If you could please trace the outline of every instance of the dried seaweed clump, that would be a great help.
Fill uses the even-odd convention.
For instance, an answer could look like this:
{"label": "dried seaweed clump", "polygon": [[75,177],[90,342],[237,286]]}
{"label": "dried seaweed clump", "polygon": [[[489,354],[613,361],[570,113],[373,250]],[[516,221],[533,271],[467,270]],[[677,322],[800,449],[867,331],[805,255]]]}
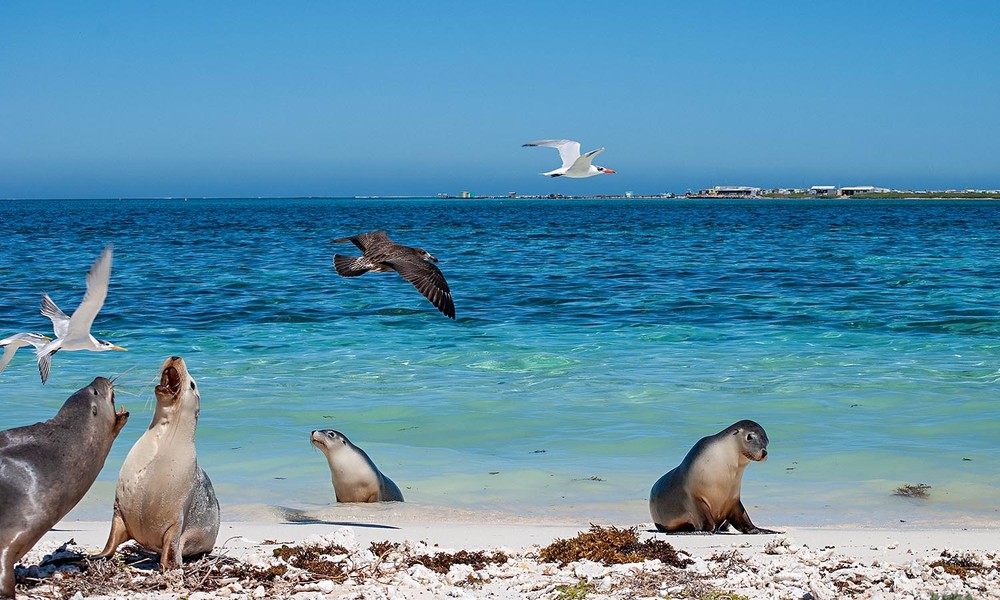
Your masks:
{"label": "dried seaweed clump", "polygon": [[331,557],[350,554],[348,550],[342,546],[334,544],[324,546],[293,546],[283,545],[272,552],[274,556],[282,559],[290,565],[330,579],[338,583],[347,579],[351,575],[343,561],[333,561]]}
{"label": "dried seaweed clump", "polygon": [[490,552],[478,551],[470,552],[463,549],[453,554],[443,552],[417,557],[417,561],[431,570],[441,574],[447,574],[452,565],[469,565],[475,570],[481,570],[488,564],[503,564],[507,562],[509,557],[501,551]]}
{"label": "dried seaweed clump", "polygon": [[377,556],[384,557],[390,553],[395,551],[403,554],[401,561],[407,567],[420,564],[433,571],[442,574],[448,573],[452,565],[469,565],[475,570],[483,569],[488,564],[502,564],[508,561],[509,557],[506,553],[499,551],[490,552],[461,550],[455,553],[439,552],[432,554],[411,554],[402,544],[385,541],[371,543],[371,551]]}
{"label": "dried seaweed clump", "polygon": [[540,558],[546,562],[556,562],[563,565],[577,560],[586,559],[607,565],[633,563],[657,559],[666,564],[682,569],[694,562],[690,559],[679,555],[670,544],[660,540],[639,541],[636,527],[621,529],[612,526],[606,528],[591,524],[590,532],[582,532],[574,538],[566,540],[558,539],[540,551]]}
{"label": "dried seaweed clump", "polygon": [[46,581],[50,586],[54,597],[68,598],[77,594],[84,596],[166,592],[182,594],[198,591],[214,591],[234,581],[238,581],[245,587],[268,586],[288,570],[284,565],[263,569],[251,567],[235,559],[220,555],[207,555],[197,560],[184,563],[181,569],[163,573],[159,573],[157,556],[136,546],[125,546],[121,552],[108,559],[93,559],[84,554],[80,554],[80,560],[76,565],[78,571],[61,571]]}
{"label": "dried seaweed clump", "polygon": [[942,558],[930,564],[931,568],[941,566],[947,574],[957,575],[964,580],[969,576],[978,574],[985,569],[985,565],[974,555],[970,553],[956,554],[946,550],[942,552]]}
{"label": "dried seaweed clump", "polygon": [[928,490],[932,489],[929,484],[919,483],[917,484],[907,484],[899,487],[895,490],[894,495],[924,499],[928,498]]}

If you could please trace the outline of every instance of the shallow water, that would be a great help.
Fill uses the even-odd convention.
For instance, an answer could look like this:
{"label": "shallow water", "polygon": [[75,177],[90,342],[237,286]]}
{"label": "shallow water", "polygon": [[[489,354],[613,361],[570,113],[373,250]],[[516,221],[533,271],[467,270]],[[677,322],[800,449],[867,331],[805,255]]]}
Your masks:
{"label": "shallow water", "polygon": [[[695,441],[745,417],[761,422],[770,436],[770,459],[747,468],[742,496],[755,521],[801,524],[903,520],[998,523],[1000,488],[1000,287],[995,283],[1000,250],[1000,203],[993,201],[652,201],[249,199],[231,200],[0,201],[0,334],[49,329],[37,306],[44,290],[68,313],[82,298],[85,273],[106,242],[116,244],[111,291],[92,333],[129,348],[129,353],[59,353],[48,384],[41,386],[32,355],[23,349],[0,377],[0,428],[15,427],[51,417],[66,397],[98,375],[118,375],[118,398],[132,413],[95,487],[73,515],[84,519],[110,516],[117,470],[151,418],[159,366],[171,354],[184,357],[203,394],[197,450],[229,516],[255,516],[268,505],[320,511],[334,501],[326,459],[308,443],[311,429],[340,429],[398,483],[410,503],[519,513],[648,520],[645,501],[652,482],[678,463]],[[344,280],[332,269],[332,253],[355,253],[351,244],[332,245],[333,238],[376,229],[434,254],[454,293],[458,321],[443,317],[407,283],[391,272]],[[896,486],[917,482],[932,485],[927,501],[892,496]]]}

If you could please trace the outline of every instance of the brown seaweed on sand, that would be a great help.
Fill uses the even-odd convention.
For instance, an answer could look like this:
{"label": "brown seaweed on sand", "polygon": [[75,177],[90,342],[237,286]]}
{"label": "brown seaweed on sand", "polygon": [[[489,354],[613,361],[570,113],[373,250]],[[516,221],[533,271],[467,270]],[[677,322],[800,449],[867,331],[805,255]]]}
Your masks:
{"label": "brown seaweed on sand", "polygon": [[589,532],[580,532],[574,539],[557,539],[551,544],[542,549],[539,554],[540,559],[546,562],[556,562],[564,565],[577,560],[586,559],[607,565],[633,563],[656,559],[666,564],[679,568],[683,568],[692,563],[691,559],[678,554],[670,544],[660,540],[653,539],[639,542],[637,528],[620,529],[612,526],[606,528],[592,524]]}
{"label": "brown seaweed on sand", "polygon": [[931,488],[930,485],[922,483],[916,484],[906,484],[897,488],[894,492],[894,495],[924,499],[928,498],[928,492]]}

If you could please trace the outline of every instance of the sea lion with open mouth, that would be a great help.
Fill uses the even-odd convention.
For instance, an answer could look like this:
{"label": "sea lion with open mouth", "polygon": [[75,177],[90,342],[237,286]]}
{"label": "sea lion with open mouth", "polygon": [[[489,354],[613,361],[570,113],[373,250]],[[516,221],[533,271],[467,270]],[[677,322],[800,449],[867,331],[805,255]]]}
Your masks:
{"label": "sea lion with open mouth", "polygon": [[123,542],[133,539],[145,548],[160,553],[160,566],[163,571],[180,566],[184,558],[208,553],[213,549],[220,527],[220,509],[211,481],[197,463],[195,447],[195,431],[200,411],[200,396],[196,383],[190,375],[182,358],[172,357],[166,360],[161,370],[161,380],[155,391],[157,405],[149,428],[132,447],[124,462],[119,475],[110,535],[105,548],[97,557],[110,557]]}
{"label": "sea lion with open mouth", "polygon": [[52,419],[29,426],[0,431],[0,598],[13,598],[15,591],[14,566],[50,528],[62,519],[83,497],[95,481],[103,466],[114,441],[127,421],[129,414],[123,406],[115,412],[113,382],[99,376],[90,384],[71,395]]}

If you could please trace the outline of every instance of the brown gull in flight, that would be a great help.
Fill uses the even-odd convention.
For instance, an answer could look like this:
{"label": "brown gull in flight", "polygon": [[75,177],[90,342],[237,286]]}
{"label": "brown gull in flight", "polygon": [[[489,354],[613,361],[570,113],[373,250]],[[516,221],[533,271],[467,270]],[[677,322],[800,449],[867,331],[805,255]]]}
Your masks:
{"label": "brown gull in flight", "polygon": [[450,318],[455,319],[455,310],[452,295],[444,276],[435,264],[437,258],[421,248],[410,247],[393,242],[384,231],[376,231],[333,240],[334,243],[351,242],[361,250],[363,256],[347,256],[336,254],[333,260],[337,273],[344,277],[356,277],[371,271],[380,272],[395,271],[411,284],[441,312]]}

